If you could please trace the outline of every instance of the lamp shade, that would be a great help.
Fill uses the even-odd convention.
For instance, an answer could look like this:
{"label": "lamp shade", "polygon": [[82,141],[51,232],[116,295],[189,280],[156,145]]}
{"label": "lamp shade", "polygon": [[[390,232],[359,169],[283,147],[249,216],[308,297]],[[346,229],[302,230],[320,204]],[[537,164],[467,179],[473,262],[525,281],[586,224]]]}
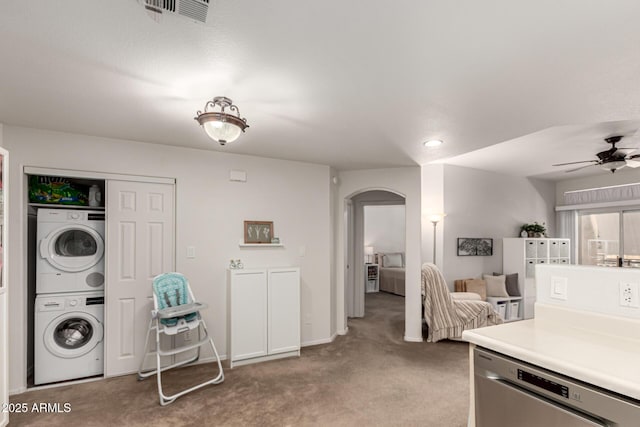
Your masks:
{"label": "lamp shade", "polygon": [[364,251],[365,255],[373,255],[374,253],[374,247],[372,246],[365,246]]}
{"label": "lamp shade", "polygon": [[239,137],[242,132],[242,128],[228,120],[220,120],[214,117],[211,121],[203,121],[202,125],[205,132],[210,138],[222,144],[224,144],[235,141]]}
{"label": "lamp shade", "polygon": [[446,215],[447,214],[441,213],[434,213],[429,216],[429,221],[433,223],[437,223],[441,221]]}
{"label": "lamp shade", "polygon": [[617,160],[605,162],[601,166],[603,169],[608,170],[613,172],[626,166],[626,161],[623,159],[619,160]]}

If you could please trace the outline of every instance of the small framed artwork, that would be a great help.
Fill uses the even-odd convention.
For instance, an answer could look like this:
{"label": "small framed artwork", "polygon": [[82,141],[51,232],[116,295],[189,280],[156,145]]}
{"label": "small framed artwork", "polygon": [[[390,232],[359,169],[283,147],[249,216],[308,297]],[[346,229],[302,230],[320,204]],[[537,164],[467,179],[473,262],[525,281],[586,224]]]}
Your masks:
{"label": "small framed artwork", "polygon": [[250,244],[271,243],[274,235],[273,225],[273,221],[244,221],[244,244]]}
{"label": "small framed artwork", "polygon": [[493,238],[457,238],[457,256],[493,256]]}

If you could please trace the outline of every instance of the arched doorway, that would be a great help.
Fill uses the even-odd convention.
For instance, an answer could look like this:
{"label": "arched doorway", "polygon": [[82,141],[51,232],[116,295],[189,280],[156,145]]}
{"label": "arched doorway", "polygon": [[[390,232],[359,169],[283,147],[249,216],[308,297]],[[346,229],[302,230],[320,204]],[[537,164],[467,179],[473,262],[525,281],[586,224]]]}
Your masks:
{"label": "arched doorway", "polygon": [[[345,199],[345,310],[348,317],[365,317],[365,296],[380,291],[386,292],[404,297],[405,213],[405,195],[384,189],[371,189],[358,192]],[[375,272],[374,284],[367,276]],[[365,248],[369,248],[369,254]]]}

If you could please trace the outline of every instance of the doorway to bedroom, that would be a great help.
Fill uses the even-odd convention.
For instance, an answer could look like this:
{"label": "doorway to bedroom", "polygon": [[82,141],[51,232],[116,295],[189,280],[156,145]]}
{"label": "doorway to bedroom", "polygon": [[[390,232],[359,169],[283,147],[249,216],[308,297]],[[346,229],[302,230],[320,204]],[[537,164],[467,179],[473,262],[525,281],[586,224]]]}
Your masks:
{"label": "doorway to bedroom", "polygon": [[348,293],[347,297],[348,318],[366,318],[383,316],[390,321],[397,322],[401,331],[404,323],[405,289],[405,197],[390,191],[380,190],[369,190],[353,196],[348,204],[351,216],[348,238],[349,265],[353,266],[350,279],[346,281]]}

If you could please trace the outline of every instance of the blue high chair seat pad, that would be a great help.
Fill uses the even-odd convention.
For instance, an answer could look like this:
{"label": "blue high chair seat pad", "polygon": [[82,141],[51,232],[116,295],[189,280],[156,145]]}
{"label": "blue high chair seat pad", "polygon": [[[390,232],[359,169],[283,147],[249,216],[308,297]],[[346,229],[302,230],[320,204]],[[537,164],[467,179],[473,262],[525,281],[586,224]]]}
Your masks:
{"label": "blue high chair seat pad", "polygon": [[[191,303],[189,296],[188,285],[187,279],[180,273],[166,273],[154,278],[153,285],[154,292],[156,296],[159,311],[184,305]],[[161,323],[167,326],[175,326],[178,322],[180,318],[184,318],[187,322],[197,318],[197,312],[192,312],[185,315],[168,318],[160,318]]]}

